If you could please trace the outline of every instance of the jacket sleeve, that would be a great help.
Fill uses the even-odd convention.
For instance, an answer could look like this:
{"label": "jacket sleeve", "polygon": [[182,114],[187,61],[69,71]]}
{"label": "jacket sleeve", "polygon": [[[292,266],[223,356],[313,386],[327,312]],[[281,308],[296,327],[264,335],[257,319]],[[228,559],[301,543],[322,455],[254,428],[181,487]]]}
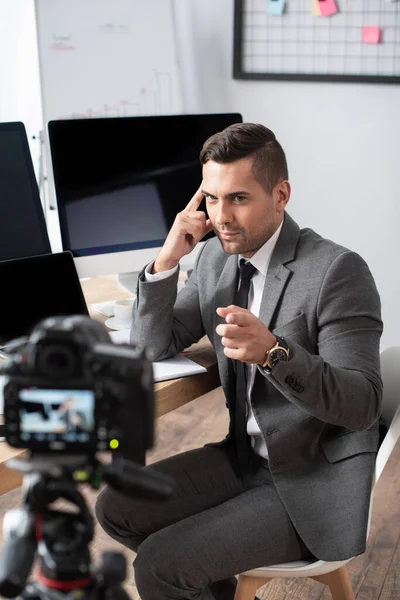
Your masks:
{"label": "jacket sleeve", "polygon": [[320,289],[316,312],[318,334],[316,354],[312,354],[300,345],[288,339],[292,358],[286,363],[278,363],[270,375],[259,369],[288,400],[322,421],[355,430],[367,429],[377,420],[380,414],[382,395],[382,383],[380,373],[379,343],[382,330],[380,299],[372,276],[364,260],[355,253],[347,251],[337,257],[327,271]]}
{"label": "jacket sleeve", "polygon": [[143,269],[139,276],[138,283],[136,304],[134,308],[130,339],[132,344],[136,344],[150,349],[155,360],[160,360],[172,357],[202,338],[205,333],[200,312],[196,271],[203,249],[198,256],[192,273],[182,290],[177,295],[178,271],[169,277],[158,281],[146,282]]}

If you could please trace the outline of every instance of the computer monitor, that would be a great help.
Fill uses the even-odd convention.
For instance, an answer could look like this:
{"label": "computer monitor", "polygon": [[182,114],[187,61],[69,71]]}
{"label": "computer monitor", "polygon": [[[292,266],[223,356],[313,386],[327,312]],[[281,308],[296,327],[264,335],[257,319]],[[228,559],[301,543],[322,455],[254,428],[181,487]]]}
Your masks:
{"label": "computer monitor", "polygon": [[0,261],[51,253],[51,248],[44,215],[24,124],[19,122],[0,123]]}
{"label": "computer monitor", "polygon": [[[236,113],[86,119],[50,121],[48,126],[55,187],[63,249],[73,253],[80,277],[139,271],[147,263],[154,259],[163,243],[177,213],[184,208],[200,184],[202,176],[199,154],[204,141],[211,135],[234,123],[243,121],[241,115]],[[193,263],[198,247],[185,261],[186,266]]]}

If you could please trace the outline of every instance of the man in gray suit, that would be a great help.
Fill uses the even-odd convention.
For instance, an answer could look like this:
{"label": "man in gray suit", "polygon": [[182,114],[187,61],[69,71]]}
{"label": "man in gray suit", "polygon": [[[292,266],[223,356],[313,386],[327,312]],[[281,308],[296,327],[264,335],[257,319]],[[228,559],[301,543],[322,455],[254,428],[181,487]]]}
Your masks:
{"label": "man in gray suit", "polygon": [[[131,341],[152,347],[156,360],[171,357],[207,334],[216,351],[222,385],[230,415],[230,429],[226,440],[161,461],[152,467],[172,476],[177,484],[173,496],[164,503],[126,499],[107,488],[98,499],[97,514],[102,527],[113,537],[138,553],[134,564],[136,581],[142,600],[189,599],[234,599],[235,575],[255,567],[313,557],[329,561],[341,560],[362,553],[365,548],[370,492],[377,447],[382,385],[380,376],[379,343],[382,327],[379,296],[367,265],[359,255],[323,238],[310,229],[300,229],[285,211],[291,193],[285,155],[273,133],[261,125],[241,122],[207,139],[199,156],[203,165],[203,183],[183,212],[178,214],[158,258],[141,272]],[[177,297],[178,263],[212,228],[217,236],[203,245],[189,280]],[[205,195],[209,218],[197,208]]]}

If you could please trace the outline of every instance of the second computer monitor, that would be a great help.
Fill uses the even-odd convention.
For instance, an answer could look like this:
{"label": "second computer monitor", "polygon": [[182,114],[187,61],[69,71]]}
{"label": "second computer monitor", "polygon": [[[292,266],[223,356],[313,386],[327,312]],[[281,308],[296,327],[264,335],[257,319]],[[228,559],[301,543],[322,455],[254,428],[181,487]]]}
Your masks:
{"label": "second computer monitor", "polygon": [[243,121],[241,115],[236,113],[185,115],[66,120],[50,121],[49,136],[63,249],[72,251],[80,277],[138,270],[155,257],[163,243],[177,213],[184,208],[200,184],[202,176],[199,154],[204,141],[211,135],[234,123]]}
{"label": "second computer monitor", "polygon": [[21,258],[49,253],[51,249],[37,183],[35,175],[25,127],[22,122],[5,122],[0,124],[0,261]]}

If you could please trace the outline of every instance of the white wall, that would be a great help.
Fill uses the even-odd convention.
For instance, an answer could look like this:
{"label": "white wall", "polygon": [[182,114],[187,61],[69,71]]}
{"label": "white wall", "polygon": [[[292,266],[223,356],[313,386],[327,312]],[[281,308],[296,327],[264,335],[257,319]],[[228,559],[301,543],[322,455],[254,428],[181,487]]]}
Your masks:
{"label": "white wall", "polygon": [[34,0],[0,0],[0,121],[4,122],[13,121],[22,121],[25,125],[27,132],[36,172],[38,172],[38,163],[40,151],[40,143],[38,139],[33,140],[31,136],[37,136],[42,128],[42,120],[39,75],[39,69],[34,8]]}
{"label": "white wall", "polygon": [[[43,129],[42,107],[41,103],[40,80],[34,0],[0,0],[0,121],[4,122],[15,121],[21,121],[25,124],[36,176],[39,182],[39,168],[42,147],[38,136]],[[50,240],[53,251],[60,251],[62,248],[57,211],[47,211],[46,218]],[[42,161],[44,166],[45,159],[43,151]],[[43,202],[43,187],[41,193]]]}
{"label": "white wall", "polygon": [[381,295],[385,328],[381,349],[393,344],[400,344],[400,323],[397,300],[400,296],[400,280],[398,227],[400,220],[400,86],[392,85],[257,81],[232,80],[233,28],[233,2],[229,0],[176,0],[185,86],[184,93],[186,112],[239,111],[245,120],[261,122],[273,130],[286,150],[293,192],[288,210],[302,227],[312,227],[320,234],[359,252],[369,264]]}

